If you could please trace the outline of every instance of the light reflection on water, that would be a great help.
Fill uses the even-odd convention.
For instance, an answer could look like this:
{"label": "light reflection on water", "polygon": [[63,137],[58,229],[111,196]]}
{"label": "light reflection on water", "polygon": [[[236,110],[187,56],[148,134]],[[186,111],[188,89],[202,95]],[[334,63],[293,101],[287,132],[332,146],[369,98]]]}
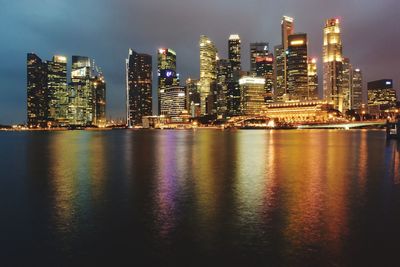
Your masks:
{"label": "light reflection on water", "polygon": [[[26,190],[30,201],[21,203],[21,212],[31,211],[25,215],[43,223],[40,229],[30,226],[43,243],[40,247],[53,246],[60,255],[73,259],[75,254],[98,255],[107,250],[111,257],[123,252],[113,252],[115,244],[123,243],[126,250],[137,250],[139,257],[154,256],[175,258],[185,254],[189,258],[204,260],[219,257],[222,263],[229,257],[234,262],[244,260],[278,263],[285,265],[302,263],[347,265],[360,252],[367,253],[369,248],[364,245],[365,237],[373,232],[369,221],[379,225],[388,236],[389,226],[400,220],[400,213],[393,205],[399,201],[400,166],[399,145],[394,141],[386,141],[382,131],[226,131],[199,130],[195,131],[129,131],[34,133],[30,135],[13,136],[9,143],[22,137],[28,149],[7,155],[12,158],[27,158],[20,167],[26,174]],[[376,254],[386,255],[390,248]],[[382,209],[385,217],[379,217]],[[377,233],[374,240],[379,240]]]}

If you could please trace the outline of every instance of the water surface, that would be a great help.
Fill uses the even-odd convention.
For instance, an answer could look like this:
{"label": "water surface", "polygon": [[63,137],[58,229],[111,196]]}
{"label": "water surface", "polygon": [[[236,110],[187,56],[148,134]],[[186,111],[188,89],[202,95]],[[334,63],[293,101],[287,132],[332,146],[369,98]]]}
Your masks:
{"label": "water surface", "polygon": [[228,131],[208,130],[186,131],[148,131],[114,130],[110,131],[23,132],[0,132],[0,225],[1,229],[0,258],[4,266],[25,266],[122,265],[137,266],[164,265],[207,266],[353,266],[357,265],[382,266],[398,266],[400,241],[400,145],[395,141],[386,141],[384,132],[363,130],[345,131],[332,130],[276,131]]}

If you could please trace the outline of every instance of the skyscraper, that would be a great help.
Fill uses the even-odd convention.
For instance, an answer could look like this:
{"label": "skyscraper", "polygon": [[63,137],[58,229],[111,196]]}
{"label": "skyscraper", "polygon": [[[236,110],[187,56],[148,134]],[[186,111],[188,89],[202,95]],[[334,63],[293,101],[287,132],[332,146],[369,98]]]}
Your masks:
{"label": "skyscraper", "polygon": [[275,57],[274,72],[274,78],[275,100],[280,101],[284,100],[284,96],[288,93],[287,91],[288,87],[287,82],[288,77],[287,76],[287,59],[289,43],[289,36],[294,34],[294,19],[291,17],[283,16],[281,23],[281,45],[276,46],[274,50]]}
{"label": "skyscraper", "polygon": [[357,68],[353,70],[352,77],[352,81],[351,100],[351,104],[350,108],[353,110],[359,110],[362,108],[363,98],[363,82],[362,73],[360,69]]}
{"label": "skyscraper", "polygon": [[100,74],[93,77],[92,82],[94,93],[94,99],[95,97],[94,104],[94,117],[93,124],[99,127],[105,127],[106,125],[106,82],[103,75],[101,74]]}
{"label": "skyscraper", "polygon": [[[145,54],[140,54],[130,49],[129,50],[128,59],[126,59],[126,85],[127,87],[126,91],[127,103],[127,126],[129,127],[141,125],[143,116],[152,116],[152,56]],[[165,80],[161,81],[165,84]],[[160,82],[160,75],[159,80]]]}
{"label": "skyscraper", "polygon": [[283,50],[285,51],[288,49],[289,45],[289,36],[293,34],[294,34],[294,20],[292,17],[284,16],[283,17],[281,21],[281,26],[282,42]]}
{"label": "skyscraper", "polygon": [[215,88],[214,97],[215,113],[218,115],[225,115],[227,111],[227,104],[228,86],[228,82],[230,81],[232,70],[232,66],[229,59],[218,59],[217,62],[217,79]]}
{"label": "skyscraper", "polygon": [[307,50],[308,48],[308,44],[307,35],[304,33],[297,34],[293,34],[288,36],[287,63],[287,67],[286,71],[287,75],[287,92],[289,95],[290,99],[299,100],[305,100],[309,99],[308,84],[308,54]]}
{"label": "skyscraper", "polygon": [[55,55],[52,61],[47,61],[47,81],[49,105],[49,118],[52,122],[53,125],[64,126],[68,124],[68,109],[69,95],[67,83],[67,58],[59,55]]}
{"label": "skyscraper", "polygon": [[342,45],[340,23],[339,19],[333,18],[327,20],[325,26],[324,30],[323,53],[323,88],[324,98],[328,100],[333,102],[334,108],[343,111],[343,101],[342,78],[342,64],[343,60],[342,51]]}
{"label": "skyscraper", "polygon": [[279,46],[275,46],[274,51],[275,56],[274,67],[274,95],[275,101],[282,101],[284,96],[286,93],[285,71],[286,54],[283,49],[283,45],[277,45]]}
{"label": "skyscraper", "polygon": [[176,59],[176,53],[174,50],[167,48],[162,48],[158,50],[158,109],[160,115],[161,113],[161,100],[162,96],[161,95],[165,90],[166,88],[179,86],[179,76],[177,72]]}
{"label": "skyscraper", "polygon": [[255,73],[253,72],[252,74],[265,79],[265,101],[268,102],[273,102],[273,97],[274,75],[274,68],[273,70],[274,63],[274,59],[273,54],[267,54],[263,56],[258,56],[256,59],[256,66]]}
{"label": "skyscraper", "polygon": [[199,117],[201,114],[201,106],[200,97],[199,84],[199,80],[195,80],[190,78],[186,80],[186,98],[187,96],[186,104],[186,108],[188,112],[191,117]]}
{"label": "skyscraper", "polygon": [[258,42],[254,43],[251,43],[250,46],[250,70],[252,73],[256,73],[257,69],[256,65],[257,59],[258,58],[264,58],[269,56],[269,43],[265,42]]}
{"label": "skyscraper", "polygon": [[233,34],[229,36],[228,45],[228,51],[229,59],[231,63],[233,72],[236,72],[241,70],[241,40],[238,34]]}
{"label": "skyscraper", "polygon": [[70,88],[71,92],[69,104],[69,121],[71,125],[87,126],[93,124],[94,114],[93,115],[94,108],[94,94],[93,89],[91,85],[91,68],[92,68],[90,59],[88,57],[80,56],[72,56],[72,64],[71,79]]}
{"label": "skyscraper", "polygon": [[342,111],[345,112],[351,109],[351,104],[352,78],[353,68],[350,62],[350,58],[343,58],[342,63],[342,83],[341,81],[342,92],[343,98]]}
{"label": "skyscraper", "polygon": [[315,58],[309,58],[308,61],[308,83],[309,99],[317,99],[319,98],[318,91],[318,76],[317,63],[317,59]]}
{"label": "skyscraper", "polygon": [[200,49],[200,79],[199,83],[200,87],[201,115],[210,114],[210,108],[207,104],[207,99],[211,92],[211,87],[216,83],[217,73],[216,64],[217,54],[217,50],[214,44],[207,36],[201,35],[199,43]]}
{"label": "skyscraper", "polygon": [[27,56],[27,122],[29,127],[46,127],[48,120],[48,105],[47,78],[47,67],[46,63],[41,60],[36,54],[32,53],[28,53]]}

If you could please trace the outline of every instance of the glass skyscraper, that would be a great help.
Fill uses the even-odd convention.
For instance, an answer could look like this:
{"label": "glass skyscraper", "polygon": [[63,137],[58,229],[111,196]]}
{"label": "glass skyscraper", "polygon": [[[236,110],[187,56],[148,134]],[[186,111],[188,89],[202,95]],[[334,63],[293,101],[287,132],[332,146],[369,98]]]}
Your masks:
{"label": "glass skyscraper", "polygon": [[[128,57],[126,60],[126,85],[127,127],[142,125],[142,116],[152,116],[152,59],[151,55],[138,53],[131,49],[129,49]],[[165,84],[165,80],[162,80],[163,84]]]}

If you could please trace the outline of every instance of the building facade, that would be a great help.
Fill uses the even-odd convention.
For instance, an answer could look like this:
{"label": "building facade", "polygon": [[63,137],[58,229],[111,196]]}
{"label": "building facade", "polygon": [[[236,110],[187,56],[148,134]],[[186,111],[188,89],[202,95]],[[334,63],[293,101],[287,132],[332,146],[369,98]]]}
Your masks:
{"label": "building facade", "polygon": [[200,88],[201,115],[205,115],[211,113],[211,108],[208,104],[208,96],[212,93],[211,88],[216,83],[217,73],[217,68],[216,64],[217,56],[217,49],[213,42],[206,36],[202,35],[199,42],[200,50],[200,82],[199,80]]}
{"label": "building facade", "polygon": [[288,36],[287,63],[287,92],[291,100],[307,100],[310,96],[309,97],[308,82],[308,41],[306,33],[300,33],[298,34],[293,34]]}
{"label": "building facade", "polygon": [[162,98],[161,94],[166,91],[164,89],[171,87],[175,87],[179,86],[179,74],[177,73],[176,54],[174,50],[167,48],[162,48],[158,50],[158,106],[159,114],[161,114],[161,98]]}
{"label": "building facade", "polygon": [[334,108],[340,110],[338,111],[343,111],[343,97],[342,80],[343,62],[342,47],[341,32],[340,23],[339,19],[334,18],[332,19],[328,19],[326,22],[323,33],[324,38],[323,45],[323,90],[324,98],[329,101],[332,101],[334,105]]}
{"label": "building facade", "polygon": [[397,96],[395,88],[394,90],[393,79],[383,79],[379,80],[368,82],[368,105],[370,109],[384,110],[396,107],[397,101]]}
{"label": "building facade", "polygon": [[68,113],[69,95],[67,81],[67,57],[59,55],[55,55],[51,61],[47,61],[47,88],[49,103],[49,118],[52,124],[56,126],[64,126],[68,124]]}
{"label": "building facade", "polygon": [[240,79],[239,82],[241,90],[241,98],[240,103],[241,111],[242,115],[249,116],[253,116],[261,114],[265,109],[265,103],[264,99],[265,95],[265,78],[253,77],[245,76]]}
{"label": "building facade", "polygon": [[127,119],[127,126],[130,127],[141,125],[143,116],[152,116],[152,59],[151,55],[140,53],[138,53],[131,49],[129,49],[128,57],[126,60],[126,79]]}
{"label": "building facade", "polygon": [[257,72],[257,58],[264,58],[269,56],[269,43],[265,42],[257,42],[255,43],[251,43],[250,46],[250,70],[253,74]]}
{"label": "building facade", "polygon": [[309,100],[315,100],[319,98],[318,86],[319,82],[318,80],[318,76],[317,59],[315,58],[309,58],[308,61],[308,86],[309,96]]}
{"label": "building facade", "polygon": [[46,63],[42,61],[40,57],[33,53],[28,53],[27,56],[27,123],[29,127],[47,127],[49,106],[48,99],[49,96],[47,90],[47,67]]}

